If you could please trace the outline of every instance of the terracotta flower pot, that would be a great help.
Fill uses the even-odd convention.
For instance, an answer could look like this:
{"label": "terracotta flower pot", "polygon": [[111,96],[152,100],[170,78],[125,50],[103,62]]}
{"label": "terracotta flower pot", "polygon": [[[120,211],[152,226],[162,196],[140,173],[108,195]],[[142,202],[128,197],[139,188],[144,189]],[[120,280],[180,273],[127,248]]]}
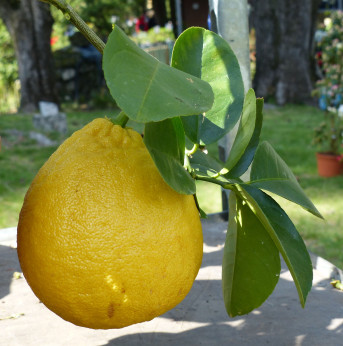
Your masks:
{"label": "terracotta flower pot", "polygon": [[343,174],[343,163],[339,161],[339,156],[335,155],[336,154],[324,153],[316,153],[318,170],[319,175],[323,177],[331,177]]}

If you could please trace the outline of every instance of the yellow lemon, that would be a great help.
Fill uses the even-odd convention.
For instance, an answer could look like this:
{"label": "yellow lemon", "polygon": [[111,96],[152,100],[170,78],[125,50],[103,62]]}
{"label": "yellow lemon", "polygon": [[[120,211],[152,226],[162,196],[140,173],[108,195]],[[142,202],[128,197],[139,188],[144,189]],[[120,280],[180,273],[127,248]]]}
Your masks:
{"label": "yellow lemon", "polygon": [[161,177],[138,133],[112,124],[108,119],[96,119],[66,140],[41,168],[27,192],[20,215],[18,230],[18,255],[24,276],[35,294],[46,306],[64,319],[80,326],[98,329],[119,328],[140,322],[150,320],[174,307],[181,302],[190,290],[201,264],[203,239],[200,220],[193,196],[179,194],[169,187]]}

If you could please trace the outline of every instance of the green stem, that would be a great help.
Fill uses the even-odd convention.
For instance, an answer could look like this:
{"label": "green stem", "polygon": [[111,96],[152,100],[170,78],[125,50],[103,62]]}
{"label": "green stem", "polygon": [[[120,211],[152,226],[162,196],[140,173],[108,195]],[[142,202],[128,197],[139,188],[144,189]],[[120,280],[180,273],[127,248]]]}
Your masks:
{"label": "green stem", "polygon": [[191,150],[187,150],[185,151],[187,156],[189,156],[193,154],[198,150],[199,146],[199,144],[194,144],[193,148]]}
{"label": "green stem", "polygon": [[105,44],[87,24],[83,20],[73,8],[64,0],[40,0],[50,4],[54,6],[58,9],[62,11],[65,16],[68,20],[75,25],[75,26],[86,38],[102,55],[105,47]]}
{"label": "green stem", "polygon": [[193,195],[195,202],[196,206],[199,212],[201,218],[207,219],[208,218],[205,212],[201,209],[198,201],[197,196],[196,194]]}
{"label": "green stem", "polygon": [[193,178],[196,180],[200,180],[212,183],[219,185],[224,188],[227,189],[232,189],[233,186],[234,185],[223,181],[217,180],[216,178],[204,177],[196,175],[193,175]]}
{"label": "green stem", "polygon": [[116,125],[120,125],[121,127],[125,128],[126,125],[129,119],[127,115],[126,116],[125,112],[121,111],[118,115],[113,121]]}

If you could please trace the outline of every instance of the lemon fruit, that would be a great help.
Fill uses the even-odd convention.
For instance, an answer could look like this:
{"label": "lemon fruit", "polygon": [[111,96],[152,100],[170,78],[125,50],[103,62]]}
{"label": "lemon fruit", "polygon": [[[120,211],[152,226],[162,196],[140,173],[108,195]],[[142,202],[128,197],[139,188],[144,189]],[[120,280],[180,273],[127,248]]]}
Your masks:
{"label": "lemon fruit", "polygon": [[24,276],[38,298],[51,310],[64,319],[77,325],[97,329],[119,328],[140,322],[150,320],[176,306],[189,292],[201,265],[203,241],[200,220],[193,196],[178,194],[164,182],[152,160],[138,132],[115,125],[107,119],[96,119],[74,134],[64,142],[42,167],[33,181],[25,197],[18,224],[18,255]]}

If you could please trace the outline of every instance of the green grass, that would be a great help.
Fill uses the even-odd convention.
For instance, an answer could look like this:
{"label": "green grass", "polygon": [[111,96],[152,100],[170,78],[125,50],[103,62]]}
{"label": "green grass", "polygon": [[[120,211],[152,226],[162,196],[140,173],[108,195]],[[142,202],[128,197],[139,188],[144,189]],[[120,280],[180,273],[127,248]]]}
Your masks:
{"label": "green grass", "polygon": [[[14,129],[25,132],[35,130],[32,125],[32,116],[24,115],[0,115],[0,135],[2,138],[2,149],[0,153],[0,228],[12,227],[16,225],[18,221],[18,217],[25,193],[34,177],[39,169],[51,154],[56,150],[57,146],[46,148],[38,147],[35,142],[26,138],[19,138],[13,135],[9,135],[7,131]],[[96,117],[109,114],[101,110],[101,112],[74,112],[68,116],[68,132],[66,136],[57,135],[56,133],[47,134],[51,139],[56,140],[60,143],[69,135]]]}
{"label": "green grass", "polygon": [[277,198],[277,200],[287,212],[305,241],[310,251],[315,253],[330,261],[342,269],[343,266],[343,177],[322,178],[318,176],[315,156],[316,148],[311,144],[314,128],[323,120],[323,113],[317,109],[306,106],[293,106],[289,105],[281,108],[269,109],[265,111],[265,120],[261,138],[269,141],[294,172],[304,190],[324,217],[325,221],[318,219],[292,203]]}
{"label": "green grass", "polygon": [[[262,135],[262,140],[268,140],[292,169],[307,194],[315,204],[327,221],[322,221],[289,202],[277,198],[278,203],[282,205],[293,221],[301,234],[310,250],[335,264],[343,269],[343,177],[327,178],[322,178],[317,175],[315,156],[316,149],[311,145],[313,129],[322,121],[322,112],[312,107],[290,105],[283,107],[267,108],[264,113],[265,120]],[[0,155],[0,228],[16,226],[24,195],[30,183],[38,170],[56,148],[39,148],[32,140],[23,139],[19,140],[13,136],[9,136],[6,130],[13,129],[24,131],[32,130],[32,117],[25,115],[0,115],[0,134],[3,139],[3,146]],[[221,211],[221,189],[205,182],[198,182],[198,197],[201,207],[208,213]],[[73,132],[98,116],[114,115],[106,111],[94,112],[77,112],[73,111],[68,114],[68,136]],[[49,134],[52,139],[61,142],[66,138],[53,134]]]}

